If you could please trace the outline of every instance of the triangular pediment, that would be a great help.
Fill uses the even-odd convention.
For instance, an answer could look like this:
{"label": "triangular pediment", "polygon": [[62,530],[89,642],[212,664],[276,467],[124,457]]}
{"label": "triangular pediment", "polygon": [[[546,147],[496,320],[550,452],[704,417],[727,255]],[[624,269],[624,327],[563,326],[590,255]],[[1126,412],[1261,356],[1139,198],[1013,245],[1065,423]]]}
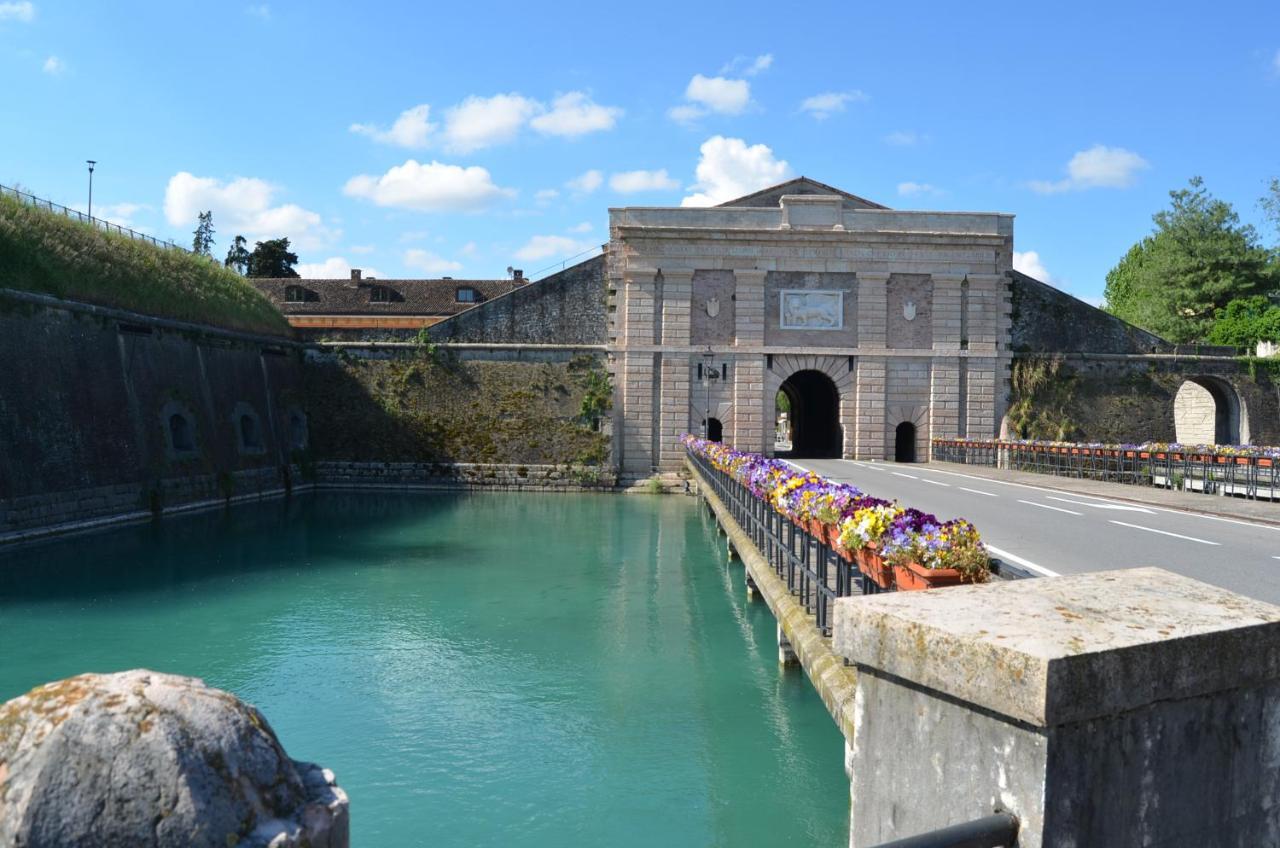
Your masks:
{"label": "triangular pediment", "polygon": [[888,207],[806,177],[802,176],[718,205],[725,207],[779,207],[781,197],[785,195],[834,195],[842,197],[845,209],[888,209]]}

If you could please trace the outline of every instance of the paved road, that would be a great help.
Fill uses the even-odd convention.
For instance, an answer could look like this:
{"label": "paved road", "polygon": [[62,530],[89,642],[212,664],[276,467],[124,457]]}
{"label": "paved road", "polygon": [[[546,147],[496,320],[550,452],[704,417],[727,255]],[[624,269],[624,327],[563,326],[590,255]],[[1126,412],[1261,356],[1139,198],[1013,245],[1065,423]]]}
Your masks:
{"label": "paved road", "polygon": [[799,460],[795,464],[839,481],[853,483],[870,495],[892,498],[943,518],[965,517],[975,524],[995,556],[1048,576],[1127,567],[1158,566],[1262,600],[1280,604],[1280,527],[1055,490],[1049,477],[1043,487],[970,475],[920,464],[873,463],[847,460]]}

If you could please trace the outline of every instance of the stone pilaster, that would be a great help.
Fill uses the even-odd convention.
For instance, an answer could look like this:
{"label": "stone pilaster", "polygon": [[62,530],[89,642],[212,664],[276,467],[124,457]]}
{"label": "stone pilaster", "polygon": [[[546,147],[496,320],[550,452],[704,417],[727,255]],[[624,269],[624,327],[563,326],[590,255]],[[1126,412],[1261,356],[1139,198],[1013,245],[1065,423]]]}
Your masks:
{"label": "stone pilaster", "polygon": [[666,269],[662,270],[662,290],[661,307],[662,311],[661,338],[663,344],[684,346],[690,344],[690,312],[691,306],[693,269]]}
{"label": "stone pilaster", "polygon": [[763,344],[765,340],[764,288],[767,271],[761,270],[736,270],[735,275],[735,313],[736,317],[735,336],[735,343],[739,345],[752,345]]}
{"label": "stone pilaster", "polygon": [[759,356],[735,359],[731,364],[734,395],[734,429],[732,435],[732,445],[741,450],[764,452],[769,445],[765,445],[766,416],[773,416],[772,398],[765,398],[764,381],[764,360]]}
{"label": "stone pilaster", "polygon": [[1007,285],[1006,277],[1001,275],[968,274],[969,283],[968,324],[969,339],[968,349],[975,352],[995,354],[1004,332],[1001,312]]}
{"label": "stone pilaster", "polygon": [[999,361],[994,358],[969,358],[967,365],[967,423],[968,435],[974,438],[994,438],[997,434],[998,421],[995,414],[996,406],[997,365]]}
{"label": "stone pilaster", "polygon": [[857,275],[858,287],[858,345],[863,348],[884,348],[886,344],[886,330],[887,312],[886,291],[889,274],[884,272],[875,272],[859,271]]}
{"label": "stone pilaster", "polygon": [[681,435],[690,430],[690,376],[691,368],[690,357],[686,354],[664,354],[662,358],[660,404],[658,422],[659,468],[664,471],[675,471],[681,466],[684,453],[679,440]]}
{"label": "stone pilaster", "polygon": [[962,400],[960,394],[960,365],[957,359],[936,357],[933,361],[931,372],[930,401],[930,432],[927,438],[954,438],[961,434],[959,430],[960,406]]}
{"label": "stone pilaster", "polygon": [[629,269],[624,278],[623,301],[624,319],[619,341],[625,346],[631,344],[652,344],[654,339],[656,291],[655,287],[656,269]]}
{"label": "stone pilaster", "polygon": [[860,356],[857,361],[857,396],[855,458],[864,459],[885,459],[885,395],[886,363],[883,357]]}
{"label": "stone pilaster", "polygon": [[933,350],[938,351],[950,351],[959,350],[961,346],[962,324],[962,291],[961,286],[965,278],[962,274],[938,274],[932,274],[933,288],[932,314],[933,318]]}
{"label": "stone pilaster", "polygon": [[620,355],[620,391],[622,395],[622,419],[614,429],[621,441],[623,471],[630,474],[648,474],[655,463],[652,452],[654,411],[653,406],[654,355],[650,353],[633,353],[627,352]]}

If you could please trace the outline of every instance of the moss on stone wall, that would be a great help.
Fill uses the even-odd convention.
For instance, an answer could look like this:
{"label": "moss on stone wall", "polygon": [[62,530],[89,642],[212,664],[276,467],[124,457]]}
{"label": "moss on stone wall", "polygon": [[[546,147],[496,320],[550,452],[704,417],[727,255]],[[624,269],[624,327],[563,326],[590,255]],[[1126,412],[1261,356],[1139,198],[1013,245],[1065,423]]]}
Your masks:
{"label": "moss on stone wall", "polygon": [[609,438],[594,429],[601,380],[609,382],[599,358],[588,356],[561,363],[538,362],[458,360],[446,353],[424,348],[376,360],[341,354],[310,363],[305,377],[313,450],[318,459],[362,461],[442,461],[479,463],[602,464],[609,460]]}

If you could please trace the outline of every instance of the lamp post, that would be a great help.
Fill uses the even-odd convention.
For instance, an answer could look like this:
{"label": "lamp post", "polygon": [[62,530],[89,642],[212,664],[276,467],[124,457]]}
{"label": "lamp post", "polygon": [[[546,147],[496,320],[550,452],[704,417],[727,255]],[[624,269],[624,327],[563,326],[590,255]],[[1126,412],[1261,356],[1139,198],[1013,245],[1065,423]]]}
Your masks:
{"label": "lamp post", "polygon": [[85,160],[88,166],[89,176],[89,188],[88,211],[88,216],[92,219],[92,199],[93,177],[94,169],[96,164],[96,160]]}

